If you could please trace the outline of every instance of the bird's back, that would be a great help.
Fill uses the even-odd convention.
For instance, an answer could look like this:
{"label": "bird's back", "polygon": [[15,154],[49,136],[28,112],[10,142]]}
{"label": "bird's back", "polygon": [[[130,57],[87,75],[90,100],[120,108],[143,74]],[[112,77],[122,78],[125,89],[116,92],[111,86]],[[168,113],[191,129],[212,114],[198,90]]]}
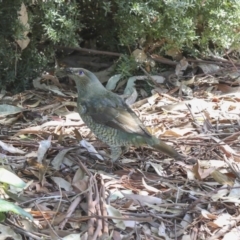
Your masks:
{"label": "bird's back", "polygon": [[[144,144],[143,139],[152,137],[145,127],[136,115],[126,103],[117,95],[113,93],[106,90],[104,93],[95,95],[90,98],[82,98],[79,95],[78,104],[79,112],[82,112],[81,116],[83,120],[86,124],[98,138],[107,144],[111,146],[125,146],[133,144],[136,145],[140,145]],[[83,108],[86,111],[82,111]]]}

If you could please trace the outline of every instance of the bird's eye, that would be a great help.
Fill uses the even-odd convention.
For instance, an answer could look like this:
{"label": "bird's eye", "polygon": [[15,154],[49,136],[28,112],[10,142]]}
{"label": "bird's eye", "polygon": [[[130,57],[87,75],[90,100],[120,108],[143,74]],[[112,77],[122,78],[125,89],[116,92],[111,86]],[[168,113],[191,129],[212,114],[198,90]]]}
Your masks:
{"label": "bird's eye", "polygon": [[80,76],[83,76],[84,74],[84,72],[80,70],[79,73]]}

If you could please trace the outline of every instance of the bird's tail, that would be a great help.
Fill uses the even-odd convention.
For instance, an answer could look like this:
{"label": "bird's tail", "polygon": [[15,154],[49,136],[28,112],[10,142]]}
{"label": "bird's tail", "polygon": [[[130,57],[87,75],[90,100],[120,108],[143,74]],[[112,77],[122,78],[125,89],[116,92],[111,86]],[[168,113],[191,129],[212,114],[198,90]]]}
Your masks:
{"label": "bird's tail", "polygon": [[175,159],[181,159],[182,157],[175,149],[168,145],[164,142],[157,138],[153,136],[147,140],[147,144],[152,147],[159,151],[164,153],[169,156],[174,158]]}

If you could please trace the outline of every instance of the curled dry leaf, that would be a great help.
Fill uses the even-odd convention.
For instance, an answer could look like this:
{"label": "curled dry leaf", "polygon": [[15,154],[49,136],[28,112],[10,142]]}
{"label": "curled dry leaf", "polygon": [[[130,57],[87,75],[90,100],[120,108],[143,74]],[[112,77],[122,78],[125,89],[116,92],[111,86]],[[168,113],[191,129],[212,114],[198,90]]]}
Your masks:
{"label": "curled dry leaf", "polygon": [[53,165],[54,169],[58,170],[60,169],[60,165],[63,163],[65,155],[74,148],[67,148],[69,149],[65,149],[59,152],[54,158],[51,163]]}
{"label": "curled dry leaf", "polygon": [[71,184],[67,181],[64,179],[60,177],[51,177],[51,178],[58,186],[66,191],[71,191],[72,189]]}
{"label": "curled dry leaf", "polygon": [[38,157],[37,161],[40,163],[42,163],[43,160],[46,153],[51,146],[51,136],[49,136],[48,140],[44,140],[40,141],[38,151]]}
{"label": "curled dry leaf", "polygon": [[116,74],[118,75],[114,75],[107,81],[107,85],[105,86],[107,90],[108,89],[109,91],[113,91],[116,87],[117,83],[118,83],[122,76],[121,74]]}
{"label": "curled dry leaf", "polygon": [[87,149],[90,154],[97,157],[99,160],[104,161],[104,158],[99,154],[98,154],[97,150],[93,147],[94,146],[85,140],[81,140],[80,142],[81,146],[82,146]]}
{"label": "curled dry leaf", "polygon": [[[110,205],[106,205],[107,211],[109,215],[110,216],[114,217],[118,217],[123,218],[123,217],[119,210],[115,208]],[[127,227],[126,226],[123,220],[113,219],[113,221],[116,225],[119,228],[123,230]]]}
{"label": "curled dry leaf", "polygon": [[193,167],[193,172],[195,176],[196,179],[201,180],[208,177],[211,174],[215,171],[215,168],[211,168],[205,169],[201,167],[200,162],[201,161],[197,161],[197,162]]}
{"label": "curled dry leaf", "polygon": [[212,214],[208,211],[204,209],[202,209],[201,212],[201,214],[204,218],[209,219],[213,219],[213,220],[217,218],[217,215]]}
{"label": "curled dry leaf", "polygon": [[25,152],[20,149],[14,147],[10,144],[7,144],[1,141],[0,142],[0,146],[6,151],[11,152],[9,153],[20,154],[25,154]]}

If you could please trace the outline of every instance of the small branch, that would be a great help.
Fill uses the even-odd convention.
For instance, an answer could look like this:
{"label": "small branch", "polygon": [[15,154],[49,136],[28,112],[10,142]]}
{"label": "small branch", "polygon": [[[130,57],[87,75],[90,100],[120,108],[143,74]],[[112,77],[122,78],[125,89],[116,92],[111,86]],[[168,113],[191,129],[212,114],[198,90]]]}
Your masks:
{"label": "small branch", "polygon": [[85,52],[89,54],[96,54],[105,55],[112,56],[116,56],[118,57],[123,55],[124,54],[114,52],[102,51],[90,49],[75,47],[70,47],[58,46],[60,47],[55,47],[59,49],[72,50],[81,52]]}

